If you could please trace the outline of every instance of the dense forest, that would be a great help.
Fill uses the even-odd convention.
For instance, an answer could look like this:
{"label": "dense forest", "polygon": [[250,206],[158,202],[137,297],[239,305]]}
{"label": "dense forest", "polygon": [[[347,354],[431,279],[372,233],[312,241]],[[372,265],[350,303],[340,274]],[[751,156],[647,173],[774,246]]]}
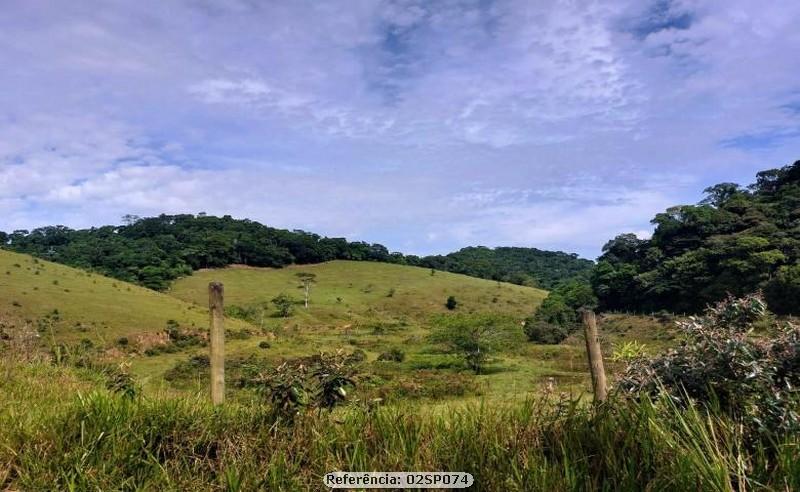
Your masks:
{"label": "dense forest", "polygon": [[593,262],[568,254],[521,248],[467,248],[447,256],[420,257],[391,252],[383,245],[348,241],[343,238],[330,238],[299,230],[291,231],[273,228],[246,219],[185,214],[142,218],[134,216],[124,216],[125,225],[76,230],[61,226],[47,226],[30,231],[18,230],[9,234],[0,232],[0,242],[5,248],[76,267],[96,271],[109,276],[159,290],[165,289],[172,280],[198,269],[223,267],[234,263],[265,267],[281,267],[291,264],[308,264],[336,260],[375,261],[410,265],[449,271],[480,277],[548,288],[567,276],[578,275],[587,276]]}
{"label": "dense forest", "polygon": [[488,248],[484,247],[469,247],[450,254],[424,257],[421,261],[422,266],[483,278],[550,289],[568,280],[577,278],[588,279],[594,263],[589,260],[579,258],[576,254],[539,250],[535,248],[509,247]]}
{"label": "dense forest", "polygon": [[721,183],[706,189],[704,199],[697,204],[676,206],[656,215],[652,222],[656,229],[650,239],[640,239],[632,234],[623,234],[606,243],[591,280],[601,308],[609,310],[696,312],[708,304],[723,298],[728,294],[739,296],[762,289],[771,309],[779,313],[800,313],[800,177],[800,160],[791,165],[759,172],[754,183],[744,188],[734,183]]}

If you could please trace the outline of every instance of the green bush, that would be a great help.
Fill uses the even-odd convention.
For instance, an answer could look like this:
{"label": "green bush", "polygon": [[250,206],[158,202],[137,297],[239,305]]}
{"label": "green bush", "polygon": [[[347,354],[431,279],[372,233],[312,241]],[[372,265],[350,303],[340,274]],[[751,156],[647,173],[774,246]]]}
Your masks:
{"label": "green bush", "polygon": [[626,393],[656,395],[663,391],[672,398],[686,405],[696,402],[717,406],[724,412],[742,420],[750,430],[759,432],[800,431],[800,328],[790,324],[763,338],[753,338],[752,333],[753,326],[768,313],[764,302],[759,295],[751,295],[741,298],[728,298],[707,309],[703,316],[691,317],[680,325],[687,339],[681,346],[653,359],[639,358],[630,364],[618,383],[620,390]]}
{"label": "green bush", "polygon": [[525,319],[523,329],[529,341],[541,344],[558,344],[568,337],[569,333],[565,327],[557,324],[551,324],[533,317]]}

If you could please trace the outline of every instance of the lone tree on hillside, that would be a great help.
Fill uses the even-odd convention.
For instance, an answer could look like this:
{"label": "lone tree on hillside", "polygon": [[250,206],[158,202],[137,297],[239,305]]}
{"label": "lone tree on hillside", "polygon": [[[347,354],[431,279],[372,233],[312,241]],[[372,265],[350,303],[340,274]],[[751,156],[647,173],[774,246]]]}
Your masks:
{"label": "lone tree on hillside", "polygon": [[501,329],[496,319],[490,316],[474,316],[454,315],[438,320],[438,325],[432,332],[429,338],[432,342],[442,344],[449,353],[457,356],[463,360],[466,366],[477,374],[481,374],[491,355],[496,350],[501,337]]}
{"label": "lone tree on hillside", "polygon": [[310,284],[316,283],[316,274],[305,272],[300,272],[296,274],[300,282],[298,288],[303,289],[304,293],[304,305],[307,310],[309,303]]}
{"label": "lone tree on hillside", "polygon": [[286,318],[291,315],[294,302],[292,298],[285,293],[281,293],[270,301],[276,308],[279,316]]}

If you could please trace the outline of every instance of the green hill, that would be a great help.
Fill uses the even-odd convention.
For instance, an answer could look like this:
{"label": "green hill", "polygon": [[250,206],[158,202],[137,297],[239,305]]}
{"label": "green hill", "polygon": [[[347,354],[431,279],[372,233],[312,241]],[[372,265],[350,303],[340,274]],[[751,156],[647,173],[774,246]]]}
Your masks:
{"label": "green hill", "polygon": [[[145,336],[164,331],[170,319],[186,329],[205,329],[208,323],[207,310],[154,291],[123,282],[69,267],[37,259],[26,255],[0,250],[0,322],[8,327],[26,325],[41,332],[42,336],[48,338],[53,335],[58,342],[72,342],[88,339],[96,346],[110,346],[120,337],[130,338],[132,343],[138,335]],[[246,326],[243,322],[231,320],[231,328],[242,328]]]}
{"label": "green hill", "polygon": [[539,250],[534,248],[465,248],[449,255],[420,257],[393,252],[381,244],[349,241],[344,238],[331,238],[299,230],[290,231],[272,228],[251,220],[190,214],[170,215],[163,214],[156,217],[125,216],[126,225],[111,225],[75,230],[60,225],[41,227],[31,231],[17,230],[10,234],[0,231],[0,247],[52,261],[98,272],[108,276],[158,290],[165,290],[173,280],[202,268],[220,268],[236,264],[274,268],[294,264],[314,264],[335,260],[378,262],[431,268],[524,285],[531,285],[549,289],[565,279],[587,275],[593,263],[574,254]]}
{"label": "green hill", "polygon": [[[431,273],[430,269],[381,263],[348,261],[333,261],[314,265],[296,265],[281,269],[256,268],[239,266],[216,270],[200,270],[193,275],[176,281],[169,292],[180,299],[198,304],[205,302],[205,288],[211,280],[224,282],[226,290],[226,305],[256,312],[251,321],[261,321],[262,310],[266,319],[276,314],[270,300],[282,293],[292,296],[296,304],[292,323],[304,326],[399,320],[405,319],[423,322],[432,314],[449,312],[444,303],[450,295],[458,302],[455,312],[476,313],[496,313],[521,317],[531,314],[546,295],[547,291],[440,271]],[[316,274],[315,283],[310,286],[310,306],[308,311],[301,306],[303,294],[297,274],[301,272]]]}

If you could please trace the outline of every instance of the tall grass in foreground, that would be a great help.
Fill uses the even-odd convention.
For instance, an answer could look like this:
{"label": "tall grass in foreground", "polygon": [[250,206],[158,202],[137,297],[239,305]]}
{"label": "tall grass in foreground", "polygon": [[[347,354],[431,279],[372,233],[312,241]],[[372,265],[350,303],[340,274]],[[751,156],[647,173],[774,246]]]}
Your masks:
{"label": "tall grass in foreground", "polygon": [[[0,488],[30,490],[324,490],[321,475],[334,470],[369,471],[466,471],[475,475],[475,490],[751,490],[800,490],[800,436],[763,436],[746,444],[741,428],[732,421],[698,409],[680,410],[667,400],[634,402],[614,401],[597,411],[576,402],[533,401],[513,406],[472,406],[439,413],[416,414],[414,407],[352,408],[337,412],[305,415],[290,426],[276,419],[268,407],[230,405],[215,409],[200,399],[127,399],[95,390],[71,400],[43,407],[30,400],[28,409],[0,404]],[[12,399],[22,396],[18,388],[10,393]]]}

